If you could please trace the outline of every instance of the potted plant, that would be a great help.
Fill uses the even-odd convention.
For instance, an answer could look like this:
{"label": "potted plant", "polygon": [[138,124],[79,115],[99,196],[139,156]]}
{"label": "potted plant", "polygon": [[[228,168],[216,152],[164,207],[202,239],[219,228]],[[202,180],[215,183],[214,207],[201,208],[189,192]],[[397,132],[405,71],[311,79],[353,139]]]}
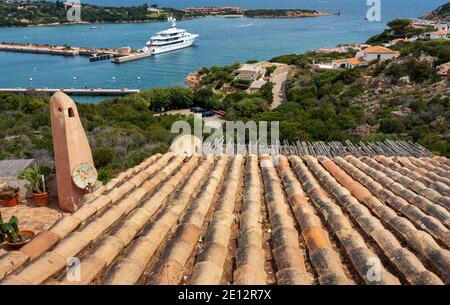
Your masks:
{"label": "potted plant", "polygon": [[18,205],[19,201],[19,188],[9,186],[6,182],[0,181],[0,201],[4,207],[12,207]]}
{"label": "potted plant", "polygon": [[24,170],[19,177],[20,179],[24,179],[29,182],[26,186],[32,193],[32,195],[35,201],[36,205],[40,206],[44,206],[48,204],[49,200],[50,193],[47,186],[49,181],[53,175],[53,169],[49,167],[36,164]]}
{"label": "potted plant", "polygon": [[16,216],[11,216],[10,220],[6,224],[3,220],[0,213],[0,242],[6,242],[10,248],[17,249],[21,247],[35,236],[34,232],[30,230],[19,230],[18,219]]}

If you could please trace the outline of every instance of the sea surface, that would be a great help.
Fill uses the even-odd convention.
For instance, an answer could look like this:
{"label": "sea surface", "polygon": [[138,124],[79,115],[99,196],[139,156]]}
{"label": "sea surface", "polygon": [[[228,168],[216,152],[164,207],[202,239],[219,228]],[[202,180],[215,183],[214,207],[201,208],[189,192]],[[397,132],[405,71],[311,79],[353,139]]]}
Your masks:
{"label": "sea surface", "polygon": [[[400,17],[415,18],[447,2],[446,0],[381,0],[381,22],[370,22],[365,19],[368,8],[365,0],[233,0],[162,0],[157,2],[160,6],[181,7],[212,5],[237,5],[247,8],[305,8],[334,13],[340,11],[342,15],[322,17],[293,19],[258,19],[211,17],[196,19],[178,23],[178,27],[200,35],[194,47],[119,65],[104,61],[92,63],[85,57],[70,57],[4,52],[0,52],[0,87],[99,88],[149,88],[179,85],[183,86],[186,75],[200,67],[231,64],[238,61],[243,62],[253,59],[266,60],[278,55],[296,53],[327,47],[333,47],[341,43],[361,43],[384,29],[388,21]],[[169,27],[169,23],[159,22],[157,23],[123,24],[104,24],[96,25],[99,29],[92,30],[90,25],[73,25],[21,28],[0,28],[0,42],[12,42],[114,48],[129,46],[136,49],[144,47],[150,36]],[[137,0],[85,0],[84,2],[106,5],[136,5],[148,2]],[[97,101],[98,98],[76,97],[78,101]]]}

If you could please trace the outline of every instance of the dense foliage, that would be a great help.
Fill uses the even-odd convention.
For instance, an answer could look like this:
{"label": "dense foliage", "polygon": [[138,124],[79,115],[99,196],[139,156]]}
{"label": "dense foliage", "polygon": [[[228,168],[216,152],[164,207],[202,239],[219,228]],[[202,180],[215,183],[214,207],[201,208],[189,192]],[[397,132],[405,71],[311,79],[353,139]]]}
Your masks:
{"label": "dense foliage", "polygon": [[318,12],[314,10],[298,9],[255,9],[253,10],[247,10],[244,12],[244,16],[251,18],[267,17],[276,18],[288,17],[294,15],[298,15],[298,16],[302,15],[311,14],[318,14]]}
{"label": "dense foliage", "polygon": [[314,62],[318,63],[319,62],[328,62],[334,59],[349,57],[353,57],[356,53],[355,51],[352,51],[348,53],[340,53],[334,52],[327,54],[321,54],[314,52],[307,52],[303,54],[295,54],[283,55],[275,57],[270,60],[272,62],[285,63],[283,64],[293,65],[297,66],[301,68],[309,68]]}
{"label": "dense foliage", "polygon": [[[153,153],[165,152],[175,135],[170,133],[170,129],[173,122],[183,118],[176,116],[155,116],[149,106],[151,102],[146,101],[143,96],[154,96],[149,92],[144,92],[142,96],[138,95],[104,101],[98,104],[77,104],[83,126],[87,133],[94,157],[94,161],[100,172],[100,176],[105,180],[109,179],[117,171],[134,166]],[[49,97],[32,93],[26,95],[0,94],[0,159],[15,158],[36,158],[48,163],[53,159],[53,146],[51,132],[49,109]],[[177,87],[168,91],[177,92]]]}
{"label": "dense foliage", "polygon": [[422,28],[417,28],[412,26],[412,20],[408,19],[396,19],[386,23],[390,28],[385,30],[380,34],[376,35],[368,39],[366,43],[373,44],[381,44],[390,42],[394,39],[403,38],[410,38],[433,29],[432,27],[430,28],[426,27]]}
{"label": "dense foliage", "polygon": [[[23,26],[40,24],[61,23],[66,23],[68,22],[63,1],[50,2],[48,1],[34,1],[32,2],[8,3],[4,2],[0,2],[0,26]],[[194,17],[197,15],[172,8],[163,8],[163,13],[159,14],[152,13],[148,11],[149,6],[146,4],[139,6],[115,7],[106,7],[82,3],[81,14],[82,21],[91,23],[98,22],[130,22],[161,21],[166,20],[170,15],[180,20]]]}

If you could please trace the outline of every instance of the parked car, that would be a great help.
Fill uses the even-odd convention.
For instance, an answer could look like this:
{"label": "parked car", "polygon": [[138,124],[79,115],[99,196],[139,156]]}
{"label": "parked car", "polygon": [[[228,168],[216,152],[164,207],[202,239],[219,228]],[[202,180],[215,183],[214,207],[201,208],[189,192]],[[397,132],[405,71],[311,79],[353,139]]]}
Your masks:
{"label": "parked car", "polygon": [[210,117],[214,116],[214,113],[210,111],[204,111],[206,112],[202,112],[202,117]]}
{"label": "parked car", "polygon": [[207,111],[207,110],[197,106],[193,107],[191,109],[192,112],[197,113],[202,113]]}

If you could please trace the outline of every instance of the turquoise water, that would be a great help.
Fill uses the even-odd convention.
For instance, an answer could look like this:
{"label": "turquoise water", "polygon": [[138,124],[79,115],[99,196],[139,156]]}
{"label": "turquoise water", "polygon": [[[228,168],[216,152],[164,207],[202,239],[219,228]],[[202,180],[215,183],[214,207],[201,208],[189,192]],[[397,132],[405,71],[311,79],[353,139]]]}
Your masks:
{"label": "turquoise water", "polygon": [[[385,23],[397,17],[416,17],[446,2],[447,1],[399,0],[382,1],[382,22],[369,22],[364,19],[367,9],[366,0],[307,1],[305,0],[265,1],[244,0],[240,1],[187,1],[160,1],[161,5],[178,6],[202,5],[206,3],[214,5],[226,5],[239,4],[244,7],[293,7],[312,8],[323,11],[335,12],[341,9],[342,16],[295,19],[256,19],[211,17],[181,22],[178,26],[194,33],[199,33],[200,37],[194,47],[156,56],[142,60],[119,65],[104,61],[92,63],[85,57],[68,57],[0,52],[0,87],[62,87],[144,88],[182,85],[186,75],[199,67],[230,64],[237,61],[245,61],[250,59],[265,60],[281,54],[299,53],[324,47],[333,47],[340,43],[354,43],[361,42],[385,28]],[[134,48],[141,48],[152,34],[168,27],[169,23],[149,23],[145,24],[102,24],[100,30],[90,30],[91,25],[74,25],[50,27],[22,28],[0,28],[0,40],[10,42],[24,42],[45,44],[116,48],[127,46]],[[94,0],[90,2],[101,4],[140,4],[142,1],[110,1]],[[92,99],[82,98],[87,101]]]}

